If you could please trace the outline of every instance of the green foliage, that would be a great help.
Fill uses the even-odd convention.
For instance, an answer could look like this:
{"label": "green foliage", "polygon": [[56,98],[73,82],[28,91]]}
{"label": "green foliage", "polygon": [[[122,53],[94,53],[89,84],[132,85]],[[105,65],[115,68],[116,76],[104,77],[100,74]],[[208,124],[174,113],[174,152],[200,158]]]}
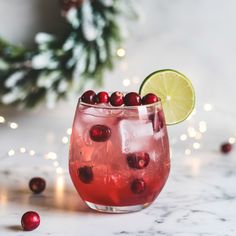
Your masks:
{"label": "green foliage", "polygon": [[69,31],[62,39],[52,35],[44,33],[37,34],[35,38],[36,42],[36,46],[35,50],[29,50],[23,47],[12,45],[0,38],[0,104],[11,105],[18,105],[22,107],[33,107],[44,101],[51,107],[58,99],[65,98],[73,91],[80,91],[88,80],[93,80],[96,84],[101,85],[104,72],[113,68],[117,48],[121,45],[122,41],[121,30],[118,23],[120,17],[125,14],[121,6],[128,1],[122,0],[113,0],[113,4],[107,4],[105,0],[100,0],[94,1],[85,1],[81,7],[77,9],[73,8],[67,12],[66,16],[69,26]]}

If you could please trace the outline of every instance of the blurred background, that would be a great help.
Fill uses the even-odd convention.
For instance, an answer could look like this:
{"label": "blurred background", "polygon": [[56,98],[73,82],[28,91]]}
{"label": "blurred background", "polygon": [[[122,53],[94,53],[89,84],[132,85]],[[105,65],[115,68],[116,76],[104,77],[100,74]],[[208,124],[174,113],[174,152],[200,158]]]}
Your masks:
{"label": "blurred background", "polygon": [[[116,62],[114,70],[106,73],[104,77],[104,83],[102,87],[92,89],[111,91],[117,90],[126,91],[138,91],[141,82],[147,75],[156,70],[166,68],[176,69],[190,78],[196,90],[196,102],[195,121],[191,121],[169,128],[172,145],[179,142],[180,135],[192,133],[189,127],[194,124],[198,127],[200,122],[206,129],[207,119],[210,123],[211,136],[199,146],[195,145],[196,149],[203,147],[218,149],[219,143],[235,135],[235,128],[233,122],[234,112],[232,105],[236,98],[235,87],[235,73],[236,29],[234,25],[236,18],[235,12],[236,2],[232,0],[225,1],[219,0],[149,0],[143,1],[135,1],[135,7],[139,14],[139,20],[127,21],[128,27],[128,33],[122,47],[126,55]],[[50,111],[43,104],[32,110],[19,110],[15,108],[1,107],[0,114],[5,120],[0,126],[1,148],[1,154],[10,153],[14,155],[20,147],[24,147],[28,150],[39,155],[50,152],[55,152],[63,159],[67,159],[67,145],[71,126],[77,100],[76,98],[67,101],[61,101]],[[60,15],[60,8],[57,0],[21,0],[19,5],[19,0],[0,0],[0,35],[11,42],[26,45],[30,47],[34,46],[34,37],[37,32],[47,32],[59,35],[65,28],[65,21]],[[181,146],[185,152],[193,148],[192,143],[201,141],[190,141]],[[92,85],[86,84],[87,89]],[[213,111],[210,115],[207,111]]]}

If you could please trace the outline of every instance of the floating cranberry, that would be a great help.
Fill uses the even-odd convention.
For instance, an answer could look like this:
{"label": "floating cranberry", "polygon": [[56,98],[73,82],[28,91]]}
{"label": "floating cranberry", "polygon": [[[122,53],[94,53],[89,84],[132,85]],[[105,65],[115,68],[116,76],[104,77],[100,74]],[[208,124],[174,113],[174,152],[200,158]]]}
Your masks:
{"label": "floating cranberry", "polygon": [[92,126],[89,132],[90,136],[91,139],[95,142],[104,142],[108,140],[110,138],[111,134],[111,130],[108,126],[102,125],[95,125],[93,126]]}
{"label": "floating cranberry", "polygon": [[82,166],[84,167],[80,167],[78,170],[78,175],[80,179],[82,182],[87,184],[91,182],[92,182],[93,178],[93,174],[92,167],[88,166]]}
{"label": "floating cranberry", "polygon": [[150,160],[149,154],[144,152],[141,152],[137,153],[132,153],[127,155],[127,161],[130,168],[138,169],[142,169],[146,167],[149,164]]}
{"label": "floating cranberry", "polygon": [[29,183],[29,187],[33,193],[38,194],[44,191],[46,187],[46,182],[43,178],[37,177],[35,177],[31,179]]}
{"label": "floating cranberry", "polygon": [[21,221],[22,228],[26,231],[31,231],[35,229],[39,226],[40,222],[40,217],[37,212],[32,211],[28,211],[30,212],[27,212],[22,216]]}
{"label": "floating cranberry", "polygon": [[144,180],[142,179],[136,179],[132,182],[131,187],[131,189],[133,193],[138,194],[140,194],[144,192],[146,188],[146,185]]}
{"label": "floating cranberry", "polygon": [[113,106],[120,106],[124,104],[124,97],[123,93],[122,93],[118,91],[117,91],[113,93],[110,98],[110,104]]}
{"label": "floating cranberry", "polygon": [[95,99],[94,99],[96,95],[96,93],[94,92],[95,91],[89,90],[84,93],[83,94],[81,97],[82,102],[90,104],[95,104]]}
{"label": "floating cranberry", "polygon": [[99,92],[94,98],[95,102],[98,103],[108,103],[109,101],[109,97],[108,93],[103,91],[104,92]]}
{"label": "floating cranberry", "polygon": [[160,97],[159,99],[155,94],[151,93],[149,93],[143,97],[142,100],[142,104],[145,105],[155,103],[159,101],[160,101]]}
{"label": "floating cranberry", "polygon": [[141,97],[139,96],[140,95],[134,92],[129,92],[131,93],[127,93],[124,98],[124,102],[126,106],[137,106],[141,105]]}
{"label": "floating cranberry", "polygon": [[232,144],[228,143],[223,143],[221,146],[221,152],[227,154],[225,153],[229,153],[232,149]]}

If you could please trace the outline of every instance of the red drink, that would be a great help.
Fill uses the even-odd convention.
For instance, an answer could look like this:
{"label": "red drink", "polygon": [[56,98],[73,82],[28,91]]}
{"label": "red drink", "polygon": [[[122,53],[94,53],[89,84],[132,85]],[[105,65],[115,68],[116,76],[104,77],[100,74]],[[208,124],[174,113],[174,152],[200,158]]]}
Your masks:
{"label": "red drink", "polygon": [[71,139],[69,168],[72,180],[81,198],[92,208],[100,211],[111,212],[127,212],[139,210],[147,206],[153,202],[162,189],[168,177],[170,168],[169,149],[168,136],[161,104],[160,102],[149,105],[130,107],[112,107],[104,104],[96,105],[92,105],[79,102],[76,111]]}

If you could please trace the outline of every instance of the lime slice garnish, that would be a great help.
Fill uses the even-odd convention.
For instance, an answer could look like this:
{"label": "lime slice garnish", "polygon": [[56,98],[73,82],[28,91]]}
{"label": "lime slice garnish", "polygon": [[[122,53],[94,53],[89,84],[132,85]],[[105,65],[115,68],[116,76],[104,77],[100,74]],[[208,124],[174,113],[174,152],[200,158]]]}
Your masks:
{"label": "lime slice garnish", "polygon": [[157,71],[149,75],[143,82],[140,88],[139,94],[143,96],[149,93],[153,93],[157,96],[161,98],[162,103],[166,121],[167,125],[175,124],[184,121],[190,114],[194,108],[195,104],[195,93],[192,84],[188,78],[182,74],[174,70],[167,69],[163,70]]}

